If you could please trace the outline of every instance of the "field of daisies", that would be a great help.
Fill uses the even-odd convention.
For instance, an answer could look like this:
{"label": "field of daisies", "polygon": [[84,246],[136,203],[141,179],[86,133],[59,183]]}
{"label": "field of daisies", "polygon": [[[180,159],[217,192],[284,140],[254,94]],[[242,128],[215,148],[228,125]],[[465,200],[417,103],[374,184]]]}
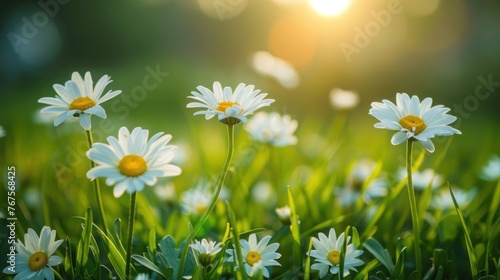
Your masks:
{"label": "field of daisies", "polygon": [[[137,115],[136,125],[123,125],[113,102],[124,94],[107,75],[73,72],[66,81],[46,86],[51,95],[23,101],[38,106],[37,117],[41,124],[32,129],[18,127],[14,130],[2,129],[1,133],[6,157],[2,201],[2,279],[500,279],[499,244],[500,158],[492,149],[496,142],[486,135],[463,135],[448,104],[436,104],[431,96],[389,92],[386,99],[369,101],[367,111],[358,110],[359,94],[335,88],[325,100],[331,104],[331,115],[320,121],[300,112],[285,114],[271,93],[251,84],[224,85],[217,81],[193,87],[185,96],[181,117],[164,119],[160,106],[140,112],[162,120],[152,124]],[[359,121],[352,112],[365,114],[369,121]],[[129,119],[134,117],[134,108],[128,108]],[[486,144],[469,146],[480,140]]]}

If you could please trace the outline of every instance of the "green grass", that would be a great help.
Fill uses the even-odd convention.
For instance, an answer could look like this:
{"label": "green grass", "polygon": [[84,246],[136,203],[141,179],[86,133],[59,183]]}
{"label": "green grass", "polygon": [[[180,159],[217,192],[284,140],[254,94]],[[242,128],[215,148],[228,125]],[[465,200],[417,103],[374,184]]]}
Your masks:
{"label": "green grass", "polygon": [[[398,279],[408,279],[415,266],[412,246],[411,219],[406,194],[402,190],[406,182],[397,176],[397,170],[405,164],[405,145],[394,146],[390,144],[391,133],[373,128],[375,121],[368,116],[366,107],[360,107],[349,114],[344,125],[335,124],[335,111],[321,117],[313,113],[289,112],[299,121],[298,144],[290,147],[276,148],[253,142],[240,124],[235,126],[234,155],[223,188],[228,192],[227,203],[219,199],[205,223],[199,225],[193,238],[207,238],[225,242],[224,249],[238,241],[240,234],[258,230],[258,236],[273,235],[272,242],[280,242],[280,267],[271,268],[272,277],[317,279],[317,272],[308,267],[315,261],[306,255],[311,246],[310,238],[333,227],[339,234],[350,227],[360,232],[358,248],[365,251],[360,257],[366,263],[345,279],[366,279],[370,276],[391,275]],[[120,233],[127,224],[128,196],[114,198],[110,187],[101,182],[101,190],[107,225],[114,225],[112,232],[103,231],[92,183],[84,176],[91,165],[84,154],[87,145],[84,132],[77,123],[66,123],[60,126],[34,124],[26,117],[6,124],[9,136],[0,139],[2,149],[2,166],[16,166],[18,187],[16,197],[17,237],[21,238],[29,227],[37,231],[45,224],[57,231],[57,238],[66,240],[55,254],[65,258],[64,264],[55,268],[64,278],[82,274],[105,278],[110,273],[121,278],[125,273],[125,238]],[[435,154],[424,152],[418,142],[414,144],[414,169],[434,168],[455,189],[477,189],[476,197],[465,206],[437,209],[428,207],[439,191],[428,188],[417,196],[423,271],[434,277],[438,275],[463,275],[476,279],[498,275],[499,259],[498,219],[499,183],[480,180],[479,173],[491,155],[499,151],[497,126],[494,120],[478,117],[464,122],[461,136],[452,136],[453,140],[437,142]],[[163,112],[157,102],[169,102],[168,96],[155,96],[145,101],[124,120],[107,113],[115,126],[108,135],[96,135],[94,141],[99,142],[109,135],[115,135],[120,126],[140,126],[153,132],[164,131],[173,135],[172,144],[183,147],[184,159],[176,163],[184,170],[180,176],[160,181],[154,188],[161,188],[168,182],[174,185],[177,196],[169,201],[161,200],[149,186],[137,196],[137,213],[134,231],[133,254],[140,255],[158,251],[157,244],[168,236],[172,252],[179,249],[201,217],[183,213],[180,198],[183,192],[194,187],[199,178],[210,178],[214,190],[223,167],[227,149],[225,125],[214,120],[206,121],[201,117],[192,117],[184,98],[174,98],[170,107],[178,107],[158,118],[157,113]],[[350,205],[342,205],[343,197],[338,194],[345,184],[353,167],[364,158],[372,159],[378,165],[367,181],[362,183],[360,191],[364,193],[372,179],[382,178],[387,181],[388,195],[368,200],[359,197]],[[208,274],[216,278],[232,275],[245,279],[246,274],[233,271],[231,265],[218,258]],[[292,209],[291,227],[278,219],[274,209],[288,204]],[[269,185],[270,197],[255,199],[257,187],[261,182]],[[433,268],[433,257],[447,255],[450,265]],[[134,262],[133,274],[141,272],[151,273],[155,270]],[[151,268],[169,268],[159,257]],[[6,200],[1,199],[0,210],[6,209]],[[93,125],[98,127],[101,121],[93,116]],[[202,273],[194,266],[189,266],[193,273]],[[184,258],[193,258],[193,254],[183,254]],[[480,140],[474,131],[482,131]],[[270,111],[282,111],[271,107]]]}

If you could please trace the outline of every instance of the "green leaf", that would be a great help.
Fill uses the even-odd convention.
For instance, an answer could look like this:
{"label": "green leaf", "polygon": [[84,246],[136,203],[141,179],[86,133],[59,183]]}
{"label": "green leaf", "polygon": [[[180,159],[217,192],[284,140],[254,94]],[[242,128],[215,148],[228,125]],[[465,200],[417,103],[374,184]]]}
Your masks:
{"label": "green leaf", "polygon": [[76,263],[77,267],[77,275],[85,275],[85,271],[88,260],[92,230],[92,225],[93,221],[92,212],[89,206],[86,211],[85,218],[85,224],[84,222],[81,238],[78,244],[77,249]]}
{"label": "green leaf", "polygon": [[387,279],[386,275],[381,271],[377,271],[376,274],[379,279],[385,279],[383,280]]}
{"label": "green leaf", "polygon": [[125,270],[126,264],[124,256],[120,251],[114,241],[107,236],[100,228],[94,225],[99,235],[102,239],[104,243],[104,247],[106,252],[106,254],[117,274],[120,279],[125,279]]}
{"label": "green leaf", "polygon": [[234,212],[228,202],[226,202],[227,211],[229,223],[231,224],[231,228],[233,233],[232,240],[235,249],[233,253],[233,258],[235,262],[236,263],[237,263],[239,268],[236,272],[236,280],[245,279],[246,273],[244,273],[245,270],[243,261],[242,252],[240,244],[239,237],[236,220]]}
{"label": "green leaf", "polygon": [[351,227],[352,233],[352,242],[350,242],[356,246],[353,247],[357,248],[361,243],[358,231],[357,230],[355,227]]}
{"label": "green leaf", "polygon": [[107,233],[111,240],[113,240],[113,242],[118,250],[119,250],[121,255],[125,256],[126,255],[126,251],[123,245],[121,238],[121,219],[118,218],[113,222],[115,234],[110,234],[110,232]]}
{"label": "green leaf", "polygon": [[465,241],[467,250],[469,257],[469,261],[473,280],[474,279],[479,279],[478,268],[478,266],[476,258],[474,254],[474,247],[473,247],[468,228],[466,224],[466,223],[454,196],[450,184],[449,186],[450,194],[452,198],[453,202],[461,223],[464,234]]}
{"label": "green leaf", "polygon": [[[355,277],[354,280],[368,279],[369,272],[371,271],[379,265],[379,261],[375,259],[371,261],[363,266],[363,269],[358,272]],[[371,276],[374,277],[376,276]],[[378,279],[377,276],[376,278]],[[386,280],[385,278],[384,280]],[[371,277],[370,278],[371,280]]]}
{"label": "green leaf", "polygon": [[122,237],[121,228],[121,219],[117,218],[113,223],[113,227],[116,238],[116,239],[121,241]]}
{"label": "green leaf", "polygon": [[[310,278],[310,274],[311,258],[309,254],[307,254],[307,256],[305,264],[304,276],[304,280],[309,280]],[[308,248],[308,252],[310,252],[312,248],[312,237],[310,237],[309,242]]]}
{"label": "green leaf", "polygon": [[131,257],[140,264],[153,271],[157,273],[161,276],[165,278],[166,278],[158,267],[152,262],[148,259],[140,255],[132,255]]}
{"label": "green leaf", "polygon": [[395,266],[388,251],[382,247],[382,246],[378,241],[371,237],[364,244],[364,248],[365,248],[379,260],[381,264],[385,266],[388,270],[391,275],[394,273]]}
{"label": "green leaf", "polygon": [[437,274],[435,280],[442,280],[443,278],[444,270],[442,266],[439,266]]}
{"label": "green leaf", "polygon": [[407,247],[403,247],[399,253],[399,254],[396,260],[396,263],[393,275],[392,274],[391,279],[404,279],[404,255],[406,248]]}
{"label": "green leaf", "polygon": [[154,254],[156,250],[156,230],[155,232],[156,227],[153,225],[151,228],[149,233],[148,246],[152,253]]}
{"label": "green leaf", "polygon": [[[65,273],[65,275],[71,276],[72,279],[74,276],[74,271],[72,263],[72,257],[71,246],[67,245],[65,251],[65,256],[63,264]],[[69,237],[66,237],[66,244],[71,244],[70,241]]]}
{"label": "green leaf", "polygon": [[410,280],[419,280],[421,279],[420,272],[418,271],[414,271],[411,273],[410,274],[407,279]]}
{"label": "green leaf", "polygon": [[296,213],[296,211],[295,202],[294,202],[290,187],[287,188],[289,205],[291,212],[290,218],[291,222],[291,230],[293,242],[292,241],[292,246],[293,262],[295,266],[301,266],[302,264],[302,254],[301,250],[300,231],[298,221],[298,217]]}
{"label": "green leaf", "polygon": [[[179,245],[179,249],[177,249],[176,243],[172,236],[166,236],[159,242],[158,247],[160,251],[156,256],[160,256],[161,265],[165,268],[172,268],[173,277],[176,278],[181,277],[187,275],[192,275],[194,268],[196,264],[192,252],[192,250],[188,250],[188,254],[186,256],[184,271],[180,273],[179,269],[181,260],[180,259],[181,253],[187,243],[183,242]],[[168,275],[166,275],[168,279]]]}

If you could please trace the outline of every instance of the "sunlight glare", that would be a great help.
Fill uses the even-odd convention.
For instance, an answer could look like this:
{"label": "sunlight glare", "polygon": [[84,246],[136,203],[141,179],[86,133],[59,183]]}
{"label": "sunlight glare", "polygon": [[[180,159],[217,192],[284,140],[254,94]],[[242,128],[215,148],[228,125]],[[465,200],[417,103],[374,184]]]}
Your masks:
{"label": "sunlight glare", "polygon": [[310,3],[313,8],[319,13],[326,16],[335,16],[340,14],[345,11],[350,3],[350,0],[310,0]]}

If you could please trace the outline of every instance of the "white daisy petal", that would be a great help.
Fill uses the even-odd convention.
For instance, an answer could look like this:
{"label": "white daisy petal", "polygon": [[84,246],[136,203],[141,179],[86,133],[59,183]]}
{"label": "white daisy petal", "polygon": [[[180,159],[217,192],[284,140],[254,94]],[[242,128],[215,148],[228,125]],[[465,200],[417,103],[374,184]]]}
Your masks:
{"label": "white daisy petal", "polygon": [[226,124],[231,125],[241,122],[245,123],[247,120],[247,116],[251,114],[255,111],[265,106],[269,106],[275,100],[263,98],[268,94],[257,94],[261,91],[254,91],[254,86],[241,83],[236,87],[234,91],[229,87],[222,88],[222,85],[218,82],[214,82],[212,91],[202,86],[197,87],[198,92],[194,91],[191,92],[192,96],[188,96],[188,98],[196,100],[187,104],[186,108],[205,108],[206,110],[197,111],[193,115],[205,115],[206,120],[210,119],[216,115],[218,116],[218,120]]}
{"label": "white daisy petal", "polygon": [[91,124],[90,115],[83,113],[79,115],[79,120],[82,127],[86,130],[90,130],[91,128]]}
{"label": "white daisy petal", "polygon": [[[47,226],[45,226],[41,229],[40,238],[33,229],[28,228],[28,232],[24,235],[24,245],[18,238],[18,242],[15,245],[17,253],[16,256],[16,261],[15,272],[14,272],[7,268],[3,270],[3,273],[8,274],[17,274],[13,279],[54,279],[54,275],[50,267],[55,266],[62,263],[62,258],[58,256],[53,255],[64,240],[59,240],[55,241],[56,235],[56,231],[51,229]],[[43,260],[44,259],[47,261],[43,264],[38,260]],[[34,266],[38,270],[32,270]],[[35,258],[31,257],[36,254]]]}
{"label": "white daisy petal", "polygon": [[447,125],[454,122],[457,118],[447,114],[450,109],[441,105],[432,106],[432,98],[424,98],[421,103],[419,97],[415,95],[411,97],[405,93],[396,93],[396,104],[384,99],[382,103],[378,102],[373,102],[368,113],[376,118],[381,122],[375,124],[373,127],[398,131],[391,137],[391,142],[394,146],[400,144],[410,139],[418,141],[430,152],[434,152],[434,146],[431,139],[437,136],[449,136],[462,133],[458,130]]}
{"label": "white daisy petal", "polygon": [[[338,273],[340,259],[331,258],[330,254],[334,252],[339,257],[344,241],[344,232],[337,238],[334,228],[330,229],[328,237],[322,233],[318,234],[319,239],[313,238],[313,245],[315,249],[310,251],[309,255],[315,259],[315,263],[310,268],[314,270],[318,270],[321,278],[325,277],[328,272],[332,274]],[[364,252],[361,250],[354,250],[354,245],[349,243],[351,238],[348,235],[346,242],[347,243],[344,262],[344,275],[349,274],[349,270],[357,270],[353,267],[363,264],[362,260],[355,259]],[[324,252],[324,248],[328,248],[328,251]]]}
{"label": "white daisy petal", "polygon": [[[279,248],[279,244],[277,243],[268,244],[272,236],[266,236],[257,243],[257,237],[255,233],[254,233],[249,236],[248,240],[240,239],[240,244],[242,251],[246,275],[252,276],[257,275],[258,271],[261,270],[264,277],[269,278],[270,276],[269,270],[266,268],[269,266],[280,266],[280,264],[275,260],[281,257],[281,255],[275,251]],[[234,262],[233,251],[228,252],[227,250],[228,254],[232,256],[227,260],[230,262]],[[240,268],[236,265],[235,270]]]}
{"label": "white daisy petal", "polygon": [[51,105],[42,109],[40,113],[60,113],[53,123],[56,127],[70,117],[74,115],[80,118],[80,123],[84,129],[88,130],[91,128],[90,115],[95,115],[101,118],[106,118],[106,114],[104,110],[99,104],[104,102],[121,93],[121,91],[108,92],[105,96],[100,97],[105,88],[111,81],[107,75],[100,78],[94,89],[92,79],[90,72],[86,72],[84,80],[78,72],[74,72],[71,77],[71,80],[67,81],[64,85],[56,84],[52,86],[58,95],[54,98],[50,97],[39,98],[38,102],[44,104]]}
{"label": "white daisy petal", "polygon": [[403,132],[398,132],[394,134],[391,140],[391,144],[396,145],[400,144],[408,140],[408,137],[406,132],[402,131]]}

